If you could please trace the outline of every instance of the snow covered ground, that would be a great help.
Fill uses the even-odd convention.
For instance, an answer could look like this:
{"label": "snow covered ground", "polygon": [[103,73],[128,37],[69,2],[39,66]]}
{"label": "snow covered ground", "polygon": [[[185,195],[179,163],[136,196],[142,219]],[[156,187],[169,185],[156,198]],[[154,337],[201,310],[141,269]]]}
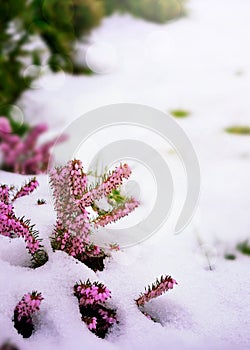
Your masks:
{"label": "snow covered ground", "polygon": [[[235,245],[250,236],[250,207],[249,184],[250,162],[250,139],[246,136],[231,135],[224,132],[224,128],[234,124],[250,124],[249,90],[250,86],[250,24],[249,19],[250,3],[246,0],[190,0],[188,17],[163,25],[152,24],[129,16],[114,16],[104,20],[103,25],[92,34],[91,42],[95,44],[93,54],[89,51],[89,64],[97,70],[109,70],[109,74],[100,74],[90,77],[57,76],[45,81],[43,90],[34,90],[27,93],[22,102],[32,123],[47,120],[55,134],[73,120],[93,108],[116,102],[131,102],[150,105],[164,111],[179,108],[189,110],[192,115],[178,122],[192,140],[200,161],[202,177],[202,192],[198,210],[191,225],[180,235],[176,236],[165,233],[164,227],[155,235],[144,243],[117,254],[104,271],[96,273],[61,252],[51,253],[48,240],[56,217],[51,207],[46,176],[39,176],[40,188],[30,196],[17,200],[15,208],[18,215],[24,215],[36,223],[50,256],[48,263],[35,271],[26,267],[29,259],[22,241],[0,237],[0,343],[9,338],[23,350],[87,348],[94,349],[250,349],[250,285],[249,258],[235,252]],[[112,303],[118,310],[119,324],[104,341],[89,332],[80,320],[77,301],[72,295],[71,287],[80,279],[89,278],[104,282],[112,292]],[[42,292],[45,297],[41,309],[41,315],[37,321],[37,331],[30,339],[24,340],[18,335],[11,322],[14,307],[23,294],[35,289]],[[153,323],[138,311],[133,300],[145,287],[161,274],[170,274],[180,283],[172,291],[150,303],[149,308],[161,320],[162,324]],[[25,177],[0,171],[1,183],[22,183]],[[213,271],[206,269],[208,263],[199,247],[198,236],[211,253],[210,260],[214,267]],[[223,254],[228,252],[237,254],[237,259],[233,261],[225,260]],[[95,59],[95,49],[103,51],[103,60],[97,63]],[[45,206],[36,206],[37,197],[48,199]],[[51,91],[50,86],[60,80],[60,88]]]}

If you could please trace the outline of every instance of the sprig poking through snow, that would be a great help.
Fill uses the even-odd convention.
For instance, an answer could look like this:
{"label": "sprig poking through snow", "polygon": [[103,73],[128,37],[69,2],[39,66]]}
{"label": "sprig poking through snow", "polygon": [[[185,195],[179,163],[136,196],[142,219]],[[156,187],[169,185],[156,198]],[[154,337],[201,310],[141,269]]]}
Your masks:
{"label": "sprig poking through snow", "polygon": [[10,187],[6,185],[0,185],[0,201],[6,203],[14,202],[17,199],[24,196],[31,194],[34,190],[38,188],[39,184],[35,176],[28,181],[23,184],[20,188],[13,186]]}
{"label": "sprig poking through snow", "polygon": [[111,211],[99,216],[93,221],[96,228],[99,227],[104,227],[109,224],[118,220],[126,216],[133,211],[139,206],[139,202],[133,198],[131,198],[123,204],[120,205]]}
{"label": "sprig poking through snow", "polygon": [[[110,197],[114,190],[119,193],[119,187],[123,181],[130,176],[131,170],[127,164],[121,165],[111,172],[103,176],[101,181],[93,187],[88,186],[88,178],[83,169],[81,160],[71,160],[64,166],[53,169],[50,174],[50,182],[53,192],[54,202],[54,206],[57,213],[57,221],[54,233],[51,242],[54,250],[62,250],[84,263],[95,271],[104,269],[104,260],[109,253],[91,243],[90,238],[91,230],[96,228],[103,227],[120,219],[129,214],[139,206],[139,202],[133,198],[127,198],[123,196]],[[104,198],[111,209],[106,211],[98,207],[98,201]],[[90,219],[90,210],[96,214],[95,219]],[[115,200],[119,197],[119,201]]]}
{"label": "sprig poking through snow", "polygon": [[164,277],[162,275],[160,279],[161,280],[157,279],[155,283],[152,284],[152,286],[148,286],[148,288],[145,288],[145,292],[140,295],[135,301],[140,311],[149,319],[155,322],[159,322],[153,317],[144,309],[144,305],[151,300],[161,295],[174,287],[175,284],[179,284],[170,276],[168,275]]}
{"label": "sprig poking through snow", "polygon": [[174,285],[179,283],[177,283],[171,276],[168,275],[164,277],[162,275],[160,279],[161,280],[157,279],[155,283],[152,284],[152,286],[148,286],[148,288],[145,288],[145,292],[143,293],[135,300],[138,306],[143,306],[144,304],[168,291],[169,289],[173,289]]}
{"label": "sprig poking through snow", "polygon": [[16,217],[14,212],[14,208],[13,203],[16,199],[29,194],[35,190],[38,186],[38,183],[34,177],[29,182],[24,184],[20,189],[10,188],[5,185],[0,185],[0,234],[11,238],[20,237],[24,238],[28,252],[32,255],[32,260],[34,267],[42,266],[47,260],[47,255],[42,246],[41,241],[38,236],[38,231],[34,230],[34,225],[31,225],[30,220]]}
{"label": "sprig poking through snow", "polygon": [[14,312],[14,325],[18,332],[19,333],[25,338],[27,338],[31,336],[34,329],[33,321],[32,320],[32,316],[35,312],[39,311],[41,302],[43,299],[42,294],[37,292],[33,292],[31,293],[25,294],[21,300],[16,306]]}
{"label": "sprig poking through snow", "polygon": [[123,180],[124,179],[128,179],[131,173],[131,171],[128,165],[124,164],[125,165],[121,165],[114,170],[103,182],[92,189],[85,193],[79,201],[79,204],[84,208],[92,205],[93,202],[102,198],[102,197],[106,197],[111,193],[113,189],[115,189],[122,184]]}
{"label": "sprig poking through snow", "polygon": [[31,179],[26,183],[16,192],[14,196],[13,201],[17,199],[18,198],[28,195],[34,191],[39,185],[39,184],[35,177]]}
{"label": "sprig poking through snow", "polygon": [[104,338],[112,325],[118,322],[116,316],[116,310],[107,307],[105,303],[111,296],[110,290],[100,282],[95,282],[91,283],[89,279],[85,283],[81,282],[75,284],[74,289],[74,294],[77,298],[79,302],[79,307],[82,319],[86,324],[89,330],[98,336]]}

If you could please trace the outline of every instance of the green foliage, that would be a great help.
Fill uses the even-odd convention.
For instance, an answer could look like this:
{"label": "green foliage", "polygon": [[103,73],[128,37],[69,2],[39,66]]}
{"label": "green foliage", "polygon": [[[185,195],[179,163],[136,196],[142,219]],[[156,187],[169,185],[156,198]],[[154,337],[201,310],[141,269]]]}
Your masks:
{"label": "green foliage", "polygon": [[128,10],[128,7],[127,0],[104,0],[105,11],[106,15],[109,15],[116,11],[118,11],[122,12]]}
{"label": "green foliage", "polygon": [[181,1],[175,0],[160,0],[156,1],[154,0],[127,0],[130,11],[135,15],[139,17],[142,17],[148,20],[156,22],[163,23],[169,20],[171,20],[176,18],[183,14],[181,6]]}
{"label": "green foliage", "polygon": [[120,190],[114,189],[113,189],[109,195],[108,197],[108,201],[111,203],[116,204],[118,204],[125,203],[123,202],[127,199],[125,197],[121,195]]}
{"label": "green foliage", "polygon": [[146,19],[154,22],[163,23],[169,20],[175,19],[184,14],[183,5],[186,0],[104,0],[106,12],[108,15],[115,11],[129,12],[138,17]]}
{"label": "green foliage", "polygon": [[19,57],[17,60],[17,55],[20,57],[25,57],[26,52],[23,47],[27,40],[26,36],[22,31],[20,27],[19,20],[16,24],[16,28],[13,28],[13,21],[16,16],[21,16],[24,14],[25,0],[17,2],[13,1],[4,1],[0,2],[0,21],[1,25],[0,30],[0,92],[1,114],[9,114],[10,104],[20,96],[20,91],[22,91],[26,88],[25,83],[21,77],[21,72],[23,65]]}
{"label": "green foliage", "polygon": [[236,256],[234,254],[228,253],[224,255],[224,258],[227,260],[235,260],[236,258]]}
{"label": "green foliage", "polygon": [[250,135],[250,126],[246,126],[234,125],[236,126],[232,126],[225,129],[225,130],[227,133],[243,135]]}
{"label": "green foliage", "polygon": [[25,68],[32,64],[41,66],[44,52],[37,48],[28,48],[28,44],[32,44],[35,38],[40,36],[48,50],[49,54],[48,64],[53,72],[63,69],[66,72],[76,74],[91,72],[85,66],[81,65],[75,61],[75,46],[76,40],[80,39],[86,35],[94,27],[99,24],[104,14],[103,2],[99,0],[12,0],[0,2],[0,103],[1,115],[11,116],[11,107],[21,96],[25,90],[29,88],[33,80],[37,78],[32,72],[28,73],[24,79],[23,74]]}
{"label": "green foliage", "polygon": [[[23,136],[30,130],[30,126],[28,124],[24,123],[21,124],[11,117],[10,119],[10,123],[13,135],[14,134],[16,134],[20,136]],[[11,116],[11,111],[10,114]],[[6,115],[8,115],[7,113]]]}
{"label": "green foliage", "polygon": [[[58,0],[33,0],[31,5],[33,16],[32,31],[33,29],[34,34],[38,33],[46,44],[51,54],[49,61],[51,69],[56,72],[59,67],[67,72],[76,74],[85,73],[86,67],[78,65],[74,59],[74,47],[76,39],[81,39],[84,35],[88,34],[91,29],[99,24],[104,14],[102,1],[98,0],[63,0],[59,2]],[[60,15],[58,15],[58,6],[60,6]]]}
{"label": "green foliage", "polygon": [[[46,63],[54,73],[60,70],[68,73],[77,74],[90,74],[91,70],[82,64],[76,61],[75,45],[77,40],[84,39],[91,29],[98,25],[105,14],[110,14],[117,10],[131,13],[138,17],[157,22],[163,22],[178,17],[183,14],[182,5],[186,0],[60,0],[1,0],[0,5],[0,114],[6,116],[11,117],[11,107],[31,85],[33,81],[39,77],[33,70],[24,70],[31,65],[41,66],[44,62],[44,53],[49,56]],[[35,47],[37,37],[39,37],[45,45],[43,49]],[[24,125],[16,131],[22,135],[28,127]]]}
{"label": "green foliage", "polygon": [[171,109],[170,114],[173,116],[177,118],[184,118],[190,115],[190,112],[186,110],[178,109],[174,109],[176,110],[172,110]]}
{"label": "green foliage", "polygon": [[48,256],[45,250],[44,249],[40,249],[34,253],[32,257],[32,268],[36,269],[44,265],[48,260]]}
{"label": "green foliage", "polygon": [[250,242],[249,244],[248,240],[246,240],[242,242],[237,245],[237,250],[241,252],[243,254],[250,256]]}

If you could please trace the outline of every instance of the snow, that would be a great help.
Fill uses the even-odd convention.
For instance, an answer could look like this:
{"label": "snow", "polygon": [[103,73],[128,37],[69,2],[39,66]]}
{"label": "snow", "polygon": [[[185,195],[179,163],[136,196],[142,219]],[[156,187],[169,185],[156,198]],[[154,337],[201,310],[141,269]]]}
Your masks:
{"label": "snow", "polygon": [[[250,3],[246,0],[189,0],[189,16],[162,26],[127,16],[116,15],[104,20],[102,26],[92,33],[91,44],[101,45],[102,50],[111,49],[112,65],[108,66],[110,73],[86,77],[74,77],[66,75],[64,85],[55,82],[61,76],[49,77],[48,86],[52,80],[61,88],[28,91],[21,103],[33,124],[42,120],[48,122],[53,132],[57,133],[71,121],[93,108],[115,102],[132,102],[146,104],[164,111],[181,108],[191,111],[190,117],[177,121],[193,142],[200,161],[202,176],[202,191],[198,210],[191,225],[180,235],[168,234],[165,226],[144,243],[114,254],[104,271],[96,273],[62,252],[52,253],[48,240],[55,222],[46,175],[38,176],[40,188],[28,197],[21,198],[16,201],[15,210],[18,215],[24,215],[36,224],[49,255],[49,262],[36,270],[28,268],[29,258],[22,240],[0,237],[0,343],[9,338],[22,350],[37,349],[57,349],[66,350],[74,348],[101,349],[232,349],[250,349],[250,285],[249,258],[235,252],[234,248],[238,242],[249,237],[250,225],[250,198],[248,194],[250,165],[250,146],[249,137],[226,134],[222,129],[234,124],[250,124],[249,92],[250,56],[249,42],[250,24],[249,19]],[[75,281],[88,279],[102,281],[112,292],[111,304],[117,308],[120,322],[105,340],[97,339],[81,321],[76,298],[71,295]],[[42,303],[40,316],[36,320],[37,331],[30,339],[24,340],[15,330],[12,323],[13,310],[22,295],[33,290],[41,291],[45,299]],[[150,303],[147,308],[161,320],[161,324],[153,323],[139,312],[133,301],[144,288],[162,274],[169,274],[180,283],[171,291]],[[0,183],[21,184],[27,177],[0,171]],[[214,266],[213,272],[207,269],[208,263],[200,249],[197,235],[212,252],[211,261]],[[109,55],[107,50],[103,65],[93,60],[99,70],[106,69]],[[225,260],[223,256],[227,251],[236,253],[237,259],[233,261]],[[46,199],[47,205],[39,206],[35,203],[39,197]]]}

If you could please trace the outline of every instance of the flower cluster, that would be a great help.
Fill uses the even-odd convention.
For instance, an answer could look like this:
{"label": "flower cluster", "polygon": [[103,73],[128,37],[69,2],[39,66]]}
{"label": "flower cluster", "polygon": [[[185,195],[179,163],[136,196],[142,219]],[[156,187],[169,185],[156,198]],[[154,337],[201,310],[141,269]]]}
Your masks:
{"label": "flower cluster", "polygon": [[40,241],[35,237],[38,235],[38,232],[33,230],[31,226],[30,227],[30,222],[31,221],[27,220],[25,222],[23,218],[20,219],[15,217],[13,211],[13,206],[11,209],[11,213],[5,214],[2,216],[3,220],[0,229],[3,235],[11,237],[15,237],[16,234],[16,236],[24,238],[25,242],[26,242],[26,246],[30,254],[34,255],[41,247]]}
{"label": "flower cluster", "polygon": [[131,171],[128,165],[124,164],[125,165],[121,165],[114,170],[105,180],[105,181],[91,190],[85,193],[83,196],[79,201],[82,207],[86,207],[90,206],[93,202],[98,200],[105,196],[109,195],[113,189],[115,189],[122,184],[123,180],[124,179],[128,179],[131,173]]}
{"label": "flower cluster", "polygon": [[113,324],[118,322],[116,316],[116,310],[107,307],[105,303],[111,296],[110,290],[101,283],[97,282],[92,283],[88,280],[84,283],[80,282],[75,284],[74,289],[74,294],[77,298],[79,302],[79,307],[82,319],[90,330],[99,337],[104,338],[110,328]]}
{"label": "flower cluster", "polygon": [[[38,237],[38,231],[34,230],[34,225],[31,225],[30,220],[26,220],[22,217],[23,218],[17,218],[14,211],[13,201],[20,197],[24,196],[29,194],[37,188],[38,184],[37,179],[32,179],[27,183],[19,189],[10,188],[5,185],[0,185],[0,234],[11,238],[20,237],[24,238],[28,252],[32,255],[32,258],[34,266],[39,266],[43,264],[47,260],[47,256],[46,252],[42,248],[41,241]],[[13,193],[11,196],[11,192]]]}
{"label": "flower cluster", "polygon": [[48,167],[50,155],[50,149],[55,144],[55,139],[38,146],[37,142],[40,135],[47,131],[48,128],[46,124],[40,124],[30,129],[24,137],[14,134],[8,119],[5,117],[0,117],[0,150],[3,156],[3,162],[2,167],[6,170],[22,174],[37,174],[45,172]]}
{"label": "flower cluster", "polygon": [[156,282],[150,287],[149,285],[147,289],[145,287],[145,292],[143,293],[135,300],[138,306],[139,307],[144,305],[144,304],[168,291],[169,289],[173,289],[173,286],[178,283],[170,276],[168,275],[164,277],[162,275],[160,279],[161,280],[157,279]]}
{"label": "flower cluster", "polygon": [[127,215],[133,211],[139,206],[139,202],[133,198],[132,198],[125,202],[125,203],[118,206],[113,210],[97,217],[98,218],[94,220],[94,225],[96,228],[100,226],[103,227],[109,224],[110,223],[115,222],[120,219]]}
{"label": "flower cluster", "polygon": [[70,191],[73,196],[77,199],[78,198],[82,198],[87,188],[87,175],[83,172],[83,168],[82,163],[80,160],[72,160],[74,161],[69,161],[68,165],[70,170],[70,180],[71,182],[70,187]]}
{"label": "flower cluster", "polygon": [[[78,163],[70,161],[66,166],[53,169],[50,174],[50,183],[53,191],[54,205],[57,215],[57,227],[59,231],[66,228],[70,235],[79,235],[84,241],[88,241],[88,236],[90,228],[89,217],[87,210],[81,210],[76,202],[74,193],[78,194],[85,189],[86,177],[82,170],[82,165],[79,160]],[[76,163],[79,168],[78,170],[81,174],[75,171]],[[80,187],[82,183],[84,187]]]}
{"label": "flower cluster", "polygon": [[101,272],[104,268],[104,260],[107,256],[101,248],[96,245],[89,243],[79,236],[75,235],[71,235],[68,231],[57,225],[55,233],[52,239],[52,246],[54,250],[62,250],[71,256],[72,256],[82,262],[95,271],[99,270]]}
{"label": "flower cluster", "polygon": [[102,284],[97,282],[91,283],[88,279],[87,282],[78,284],[75,285],[74,290],[76,295],[78,296],[80,305],[86,305],[93,304],[99,302],[103,303],[104,302],[111,296],[111,292]]}
{"label": "flower cluster", "polygon": [[39,311],[41,302],[43,299],[42,294],[37,292],[33,292],[31,293],[25,294],[21,300],[16,306],[14,312],[14,325],[18,332],[19,333],[25,338],[26,338],[30,337],[34,329],[34,326],[32,320],[32,315],[37,311]]}
{"label": "flower cluster", "polygon": [[[54,204],[57,214],[57,221],[54,234],[52,238],[52,247],[63,251],[83,262],[94,270],[103,270],[104,266],[104,259],[109,255],[104,250],[91,243],[90,238],[91,230],[99,227],[103,227],[110,223],[114,222],[132,212],[140,203],[133,198],[128,198],[117,195],[113,196],[112,191],[120,192],[116,189],[122,184],[123,179],[127,179],[131,173],[130,167],[126,164],[118,166],[114,171],[103,177],[103,181],[92,188],[88,187],[88,179],[87,174],[83,171],[83,167],[80,160],[74,160],[68,162],[66,166],[57,167],[50,172],[50,182],[53,192]],[[106,212],[98,207],[98,201],[103,197],[111,209]],[[90,219],[90,210],[94,211],[97,215],[94,219]],[[112,195],[112,200],[108,197]],[[119,202],[115,200],[118,197]]]}
{"label": "flower cluster", "polygon": [[10,193],[10,188],[6,185],[0,185],[0,202],[7,203],[9,203],[10,199],[9,197]]}
{"label": "flower cluster", "polygon": [[35,177],[34,177],[22,186],[19,191],[17,191],[13,199],[15,200],[15,199],[28,195],[34,191],[39,185],[39,184]]}

